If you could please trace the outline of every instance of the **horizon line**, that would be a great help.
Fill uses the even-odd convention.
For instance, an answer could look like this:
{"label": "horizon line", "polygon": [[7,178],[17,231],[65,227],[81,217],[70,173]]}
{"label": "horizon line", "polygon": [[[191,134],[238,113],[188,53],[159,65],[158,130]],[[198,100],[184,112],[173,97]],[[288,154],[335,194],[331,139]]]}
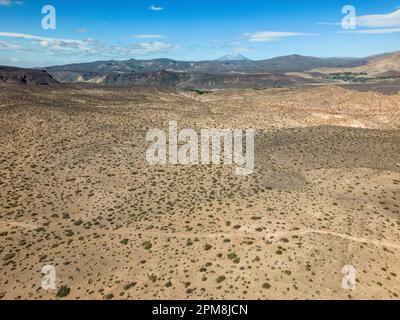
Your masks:
{"label": "horizon line", "polygon": [[244,55],[243,56],[249,60],[218,60],[224,56],[215,59],[195,60],[188,60],[182,59],[182,60],[170,58],[163,57],[148,59],[140,59],[136,58],[124,59],[94,60],[83,62],[75,62],[63,64],[49,65],[45,66],[33,67],[28,67],[33,69],[53,67],[68,65],[86,64],[90,63],[101,62],[107,62],[111,61],[120,62],[133,60],[140,61],[170,60],[170,61],[194,63],[205,62],[257,62],[275,59],[277,58],[295,56],[307,57],[321,59],[333,59],[337,58],[344,59],[360,59],[369,58],[382,55],[400,53],[400,49],[395,51],[383,52],[376,54],[365,56],[316,56],[304,55],[295,53],[291,54],[274,56],[270,58],[260,59],[251,59]]}

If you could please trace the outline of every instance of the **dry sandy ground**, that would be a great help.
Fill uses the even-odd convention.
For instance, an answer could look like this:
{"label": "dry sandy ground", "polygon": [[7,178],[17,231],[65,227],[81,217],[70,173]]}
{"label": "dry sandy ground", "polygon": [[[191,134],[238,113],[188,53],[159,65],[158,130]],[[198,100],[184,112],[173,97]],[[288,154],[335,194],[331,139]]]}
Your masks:
{"label": "dry sandy ground", "polygon": [[[23,87],[1,86],[0,91],[0,295],[3,299],[56,299],[59,288],[65,285],[68,299],[400,299],[400,95],[384,95],[373,92],[358,92],[336,87],[296,89],[229,91],[205,94],[159,91],[141,88],[69,87]],[[236,177],[231,166],[150,166],[145,159],[147,129],[166,128],[169,120],[177,120],[181,128],[256,128],[256,168],[253,176]],[[48,292],[41,287],[43,265],[56,265],[58,290]],[[357,289],[349,291],[342,288],[342,267],[350,264],[357,268]]]}

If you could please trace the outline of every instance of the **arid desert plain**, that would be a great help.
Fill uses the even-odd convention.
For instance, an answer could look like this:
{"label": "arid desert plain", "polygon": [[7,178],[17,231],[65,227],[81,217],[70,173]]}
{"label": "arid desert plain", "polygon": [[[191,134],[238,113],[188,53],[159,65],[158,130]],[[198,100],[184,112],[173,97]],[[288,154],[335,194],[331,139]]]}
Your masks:
{"label": "arid desert plain", "polygon": [[[206,92],[87,84],[83,85],[27,86],[0,84],[0,298],[8,299],[400,299],[400,94],[372,88],[364,89],[333,85],[253,90],[241,89]],[[167,129],[169,120],[176,120],[180,128],[253,128],[255,132],[255,169],[253,175],[234,176],[232,166],[149,165],[146,159],[146,132],[152,128]],[[41,285],[44,265],[56,266],[57,290],[44,290]],[[353,290],[344,290],[342,268],[348,264],[357,269],[356,286]]]}

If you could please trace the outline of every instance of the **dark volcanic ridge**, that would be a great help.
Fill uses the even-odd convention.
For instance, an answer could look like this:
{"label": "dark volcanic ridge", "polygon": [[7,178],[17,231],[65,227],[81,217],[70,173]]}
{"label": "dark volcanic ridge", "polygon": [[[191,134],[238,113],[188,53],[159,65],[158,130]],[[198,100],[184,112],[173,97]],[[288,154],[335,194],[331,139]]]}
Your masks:
{"label": "dark volcanic ridge", "polygon": [[58,83],[47,71],[43,70],[30,69],[26,69],[14,67],[0,66],[0,83],[5,83],[25,85],[45,85],[56,84]]}
{"label": "dark volcanic ridge", "polygon": [[148,73],[134,73],[112,74],[105,77],[103,83],[110,85],[136,85],[160,87],[172,87],[189,90],[202,89],[204,90],[238,88],[236,89],[249,88],[282,87],[304,85],[317,83],[312,79],[308,79],[296,76],[290,76],[283,74],[272,73],[264,74],[219,74],[197,73],[182,73],[162,70]]}

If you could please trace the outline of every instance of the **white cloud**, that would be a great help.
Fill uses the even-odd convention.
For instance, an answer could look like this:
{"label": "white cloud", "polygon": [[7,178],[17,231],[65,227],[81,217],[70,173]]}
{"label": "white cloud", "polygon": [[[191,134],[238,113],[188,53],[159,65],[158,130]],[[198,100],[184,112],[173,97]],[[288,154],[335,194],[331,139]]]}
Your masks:
{"label": "white cloud", "polygon": [[73,30],[77,33],[84,33],[88,32],[88,30],[84,28],[80,28]]}
{"label": "white cloud", "polygon": [[43,50],[47,50],[52,53],[57,54],[64,54],[68,55],[75,54],[86,54],[93,51],[96,46],[96,41],[92,39],[81,40],[65,39],[43,37],[29,34],[12,32],[0,32],[0,37],[11,38],[18,39],[22,41],[28,41],[28,43],[12,49],[18,49],[24,51],[32,51],[43,52]]}
{"label": "white cloud", "polygon": [[0,50],[8,50],[20,48],[18,46],[8,43],[4,41],[0,41]]}
{"label": "white cloud", "polygon": [[131,49],[132,47],[131,53],[134,54],[140,55],[153,54],[161,53],[170,51],[174,49],[178,48],[178,46],[172,44],[161,42],[144,42],[140,43],[132,44]]}
{"label": "white cloud", "polygon": [[284,32],[264,31],[257,31],[259,32],[249,33],[245,33],[244,36],[248,41],[253,42],[265,42],[287,37],[299,36],[314,35],[314,34],[303,33],[291,32]]}
{"label": "white cloud", "polygon": [[164,9],[164,8],[159,6],[153,5],[152,4],[149,8],[149,10],[156,11],[160,11]]}
{"label": "white cloud", "polygon": [[0,6],[5,6],[18,5],[22,5],[25,3],[22,1],[18,1],[4,0],[0,0]]}
{"label": "white cloud", "polygon": [[2,56],[1,58],[0,56],[0,65],[17,66],[21,67],[22,65],[20,59],[13,57]]}
{"label": "white cloud", "polygon": [[228,41],[230,42],[225,42],[222,46],[222,48],[230,48],[237,47],[240,43],[237,41]]}
{"label": "white cloud", "polygon": [[321,25],[340,25],[343,23],[341,22],[319,22],[316,24]]}
{"label": "white cloud", "polygon": [[14,46],[0,40],[0,50],[15,49],[23,51],[38,52],[42,52],[45,50],[59,57],[64,57],[81,55],[88,56],[94,56],[97,58],[101,56],[113,58],[130,57],[134,55],[140,56],[165,53],[179,47],[176,45],[158,41],[152,42],[142,42],[124,46],[122,45],[112,45],[98,41],[94,39],[90,38],[83,40],[64,39],[43,37],[29,34],[12,32],[0,32],[0,38],[13,38],[21,41],[25,41],[24,45],[18,46]]}
{"label": "white cloud", "polygon": [[400,33],[400,28],[387,28],[385,29],[369,29],[357,30],[341,31],[338,33],[349,33],[366,34],[385,34],[396,33]]}
{"label": "white cloud", "polygon": [[75,46],[84,45],[85,41],[78,40],[64,39],[50,38],[32,35],[30,34],[11,32],[0,32],[0,37],[5,37],[23,39],[33,40],[37,41],[43,46],[60,45],[67,46],[72,45],[70,46]]}
{"label": "white cloud", "polygon": [[358,16],[356,20],[356,22],[357,26],[375,28],[381,28],[400,27],[400,9],[399,9],[387,14],[377,14]]}
{"label": "white cloud", "polygon": [[[356,18],[356,24],[358,27],[375,28],[387,28],[400,27],[400,7],[394,11],[390,13],[384,14],[374,14],[358,16]],[[342,25],[342,22],[319,22],[318,25]]]}
{"label": "white cloud", "polygon": [[151,39],[164,38],[164,36],[156,34],[134,34],[136,35],[132,35],[129,37],[136,39]]}

